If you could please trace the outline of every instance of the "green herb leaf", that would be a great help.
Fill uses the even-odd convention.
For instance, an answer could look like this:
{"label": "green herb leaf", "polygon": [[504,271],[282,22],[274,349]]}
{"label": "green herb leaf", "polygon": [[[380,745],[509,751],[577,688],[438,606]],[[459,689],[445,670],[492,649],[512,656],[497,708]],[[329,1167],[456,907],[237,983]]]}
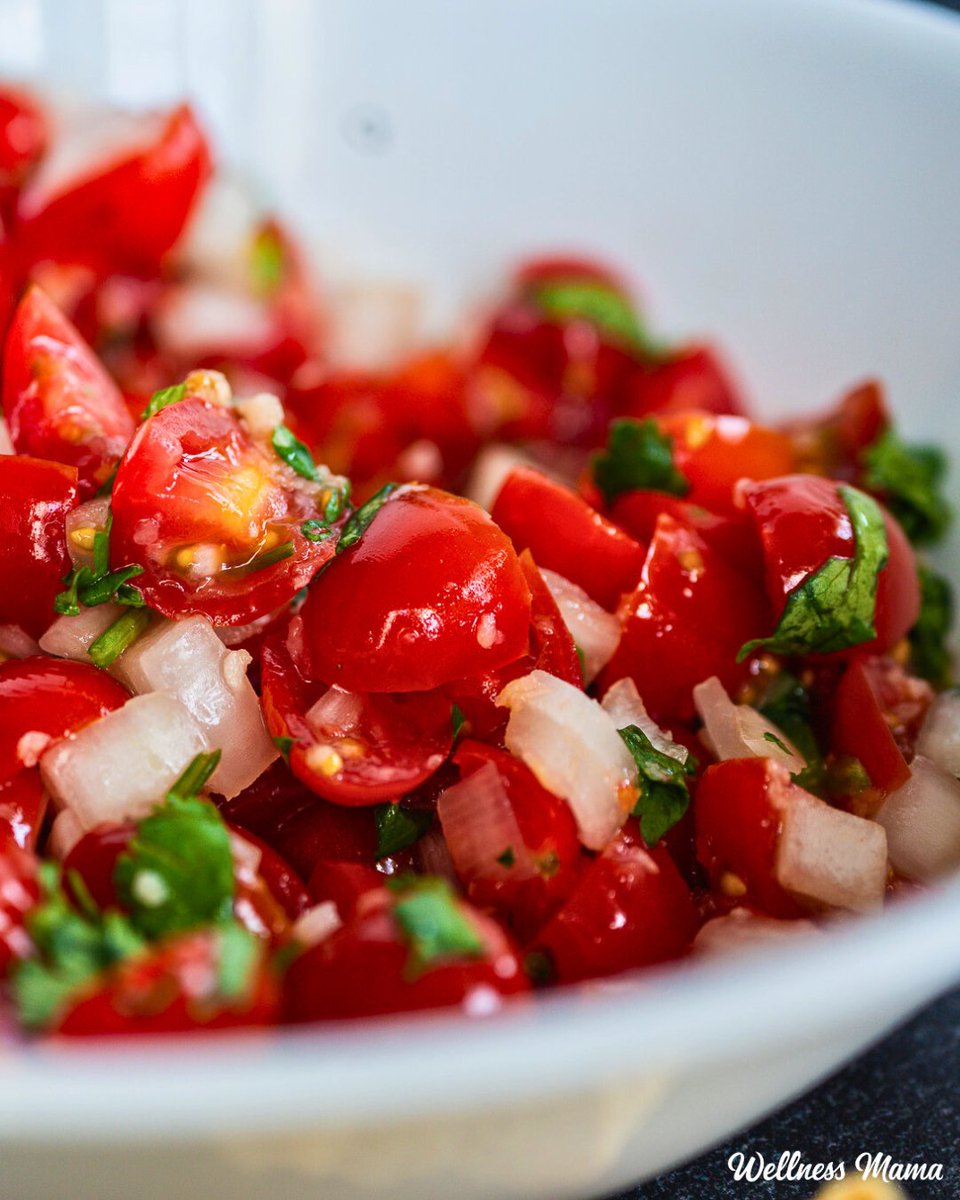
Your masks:
{"label": "green herb leaf", "polygon": [[250,265],[253,289],[259,294],[268,296],[274,294],[283,282],[286,272],[286,257],[284,245],[275,228],[267,224],[257,232],[250,249]]}
{"label": "green herb leaf", "polygon": [[310,519],[303,523],[300,528],[301,533],[307,540],[315,543],[319,543],[327,540],[332,536],[334,531],[322,521],[315,519]]}
{"label": "green herb leaf", "polygon": [[244,571],[251,573],[266,569],[294,555],[295,549],[293,541],[279,544],[254,556],[246,565]]}
{"label": "green herb leaf", "polygon": [[101,668],[108,667],[135,641],[146,628],[149,622],[149,612],[143,609],[130,609],[115,620],[88,648],[88,656],[95,665]]}
{"label": "green herb leaf", "polygon": [[496,857],[496,862],[501,865],[506,869],[510,869],[516,864],[516,856],[512,846],[508,846],[501,854]]}
{"label": "green herb leaf", "polygon": [[688,776],[694,773],[696,766],[690,758],[685,764],[655,748],[646,735],[634,724],[618,731],[631,753],[638,768],[639,798],[633,810],[640,822],[641,833],[648,846],[653,847],[686,813],[689,803]]}
{"label": "green herb leaf", "polygon": [[411,974],[418,974],[438,960],[459,957],[477,958],[483,956],[484,948],[480,935],[457,906],[455,896],[446,880],[433,876],[405,877],[390,882],[391,889],[399,893],[393,909],[395,920],[410,949],[408,968]]}
{"label": "green herb leaf", "polygon": [[791,591],[773,636],[748,641],[740,650],[738,662],[760,647],[782,655],[827,654],[867,642],[876,636],[874,624],[878,575],[888,559],[887,539],[881,510],[873,499],[857,489],[841,485],[838,490],[850,517],[855,540],[854,554],[851,558],[832,557]]}
{"label": "green herb leaf", "polygon": [[277,455],[300,476],[309,480],[316,481],[319,477],[319,471],[307,446],[297,438],[287,426],[281,424],[274,429],[271,440],[273,448]]}
{"label": "green herb leaf", "polygon": [[809,694],[796,677],[787,672],[781,672],[772,679],[756,705],[760,713],[779,728],[803,756],[808,764],[805,768],[793,776],[794,781],[808,791],[820,795],[822,790],[824,771],[823,757],[812,725],[812,707]]}
{"label": "green herb leaf", "polygon": [[220,762],[222,752],[218,749],[207,753],[200,753],[194,757],[166,794],[165,800],[187,800],[198,796]]}
{"label": "green herb leaf", "polygon": [[533,300],[549,320],[559,322],[578,320],[591,324],[608,340],[640,354],[645,354],[652,349],[650,341],[630,300],[615,288],[599,280],[583,278],[549,280],[539,284],[533,290]]}
{"label": "green herb leaf", "polygon": [[901,524],[911,541],[919,545],[935,543],[943,537],[951,521],[950,506],[940,490],[947,468],[947,457],[940,448],[932,446],[909,446],[901,442],[892,430],[888,430],[862,454],[864,487],[878,493]]}
{"label": "green herb leaf", "polygon": [[859,759],[850,755],[842,755],[831,760],[827,765],[824,778],[824,788],[826,795],[833,799],[856,796],[871,786],[870,777]]}
{"label": "green herb leaf", "polygon": [[288,765],[290,761],[290,753],[294,743],[294,739],[287,736],[278,736],[273,738],[274,743],[280,751],[281,755]]}
{"label": "green herb leaf", "polygon": [[164,408],[181,401],[186,397],[187,392],[186,383],[180,383],[154,392],[147,406],[141,415],[141,421],[145,421]]}
{"label": "green herb leaf", "polygon": [[377,836],[377,846],[376,857],[379,859],[396,853],[415,843],[432,823],[433,815],[431,811],[405,808],[399,804],[387,803],[376,807],[374,811]]}
{"label": "green herb leaf", "polygon": [[350,498],[350,484],[348,480],[334,485],[330,485],[327,496],[323,504],[323,517],[327,524],[332,524],[340,518],[345,510]]}
{"label": "green herb leaf", "polygon": [[218,991],[220,998],[226,1001],[239,1001],[249,995],[256,965],[259,957],[258,939],[234,919],[221,924],[217,930],[219,946],[218,967]]}
{"label": "green herb leaf", "polygon": [[400,485],[393,483],[389,483],[384,486],[359,508],[355,510],[344,524],[336,550],[338,555],[359,541],[379,511]]}
{"label": "green herb leaf", "polygon": [[104,529],[95,530],[93,542],[93,568],[82,566],[76,568],[63,578],[67,589],[54,598],[54,608],[60,615],[79,616],[80,606],[92,607],[113,601],[132,607],[143,607],[144,601],[139,590],[127,582],[143,573],[144,567],[132,564],[111,572],[109,568],[109,541],[112,524],[112,513]]}
{"label": "green herb leaf", "polygon": [[451,711],[451,721],[453,742],[456,743],[466,723],[466,719],[463,712],[458,705],[453,704]]}
{"label": "green herb leaf", "polygon": [[653,419],[621,418],[610,423],[607,448],[593,458],[593,472],[595,480],[609,505],[622,493],[640,489],[657,491],[678,496],[685,496],[690,490],[690,483],[675,466],[671,436],[661,432]]}
{"label": "green herb leaf", "polygon": [[782,751],[787,754],[791,753],[789,749],[783,740],[772,732],[766,731],[763,735],[764,739],[777,747]]}
{"label": "green herb leaf", "polygon": [[948,639],[953,622],[954,610],[953,592],[950,583],[923,563],[918,563],[921,597],[920,613],[917,622],[908,635],[911,653],[911,666],[916,673],[940,687],[948,687],[952,681],[953,671]]}

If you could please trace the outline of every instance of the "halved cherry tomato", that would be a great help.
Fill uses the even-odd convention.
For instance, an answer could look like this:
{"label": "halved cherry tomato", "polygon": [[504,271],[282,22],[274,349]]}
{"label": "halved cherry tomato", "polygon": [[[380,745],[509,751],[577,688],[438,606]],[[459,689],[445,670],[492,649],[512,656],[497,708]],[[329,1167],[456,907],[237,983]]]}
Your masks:
{"label": "halved cherry tomato", "polygon": [[75,843],[66,856],[63,863],[64,887],[75,903],[81,901],[71,880],[79,878],[98,907],[103,910],[120,907],[114,876],[118,860],[126,851],[136,832],[136,825],[125,822],[104,822],[88,831]]}
{"label": "halved cherry tomato", "polygon": [[450,751],[453,736],[451,702],[442,691],[389,694],[348,692],[308,678],[289,646],[302,622],[300,616],[293,618],[288,628],[268,634],[263,643],[261,662],[264,714],[272,736],[293,739],[288,760],[295,775],[318,795],[341,805],[369,805],[397,798],[421,784],[439,769]]}
{"label": "halved cherry tomato", "polygon": [[570,490],[532,469],[516,468],[506,479],[494,503],[491,516],[513,540],[518,552],[528,548],[539,566],[555,571],[583,588],[596,602],[609,609],[615,608],[623,593],[630,592],[638,582],[644,559],[644,548]]}
{"label": "halved cherry tomato", "polygon": [[310,897],[300,878],[289,863],[266,841],[250,831],[231,826],[238,833],[260,853],[255,874],[282,908],[289,922],[295,921],[310,904]]}
{"label": "halved cherry tomato", "polygon": [[34,286],[27,291],[16,312],[7,337],[3,373],[3,409],[16,451],[77,467],[81,497],[88,496],[104,483],[133,435],[135,427],[120,392],[85,341],[43,291]]}
{"label": "halved cherry tomato", "polygon": [[[140,427],[121,462],[113,488],[111,554],[114,567],[140,562],[146,570],[136,581],[149,605],[170,617],[199,613],[222,625],[244,624],[275,610],[294,596],[333,553],[333,539],[317,543],[302,536],[301,524],[318,516],[317,498],[322,486],[300,478],[285,464],[254,442],[231,410],[190,396],[157,412]],[[260,558],[286,545],[293,549],[287,557],[260,565]]]}
{"label": "halved cherry tomato", "polygon": [[23,849],[35,850],[47,808],[49,799],[37,770],[23,770],[0,783],[0,853],[5,845],[12,842]]}
{"label": "halved cherry tomato", "polygon": [[531,606],[529,589],[509,540],[477,504],[432,488],[408,484],[384,502],[358,541],[334,560],[314,582],[303,610],[304,631],[312,670],[317,677],[355,692],[407,692],[431,690],[451,680],[499,668],[527,651]]}
{"label": "halved cherry tomato", "polygon": [[557,982],[570,982],[604,976],[678,957],[688,949],[698,925],[691,893],[664,847],[647,850],[627,828],[581,874],[568,900],[531,941],[533,948],[548,955]]}
{"label": "halved cherry tomato", "polygon": [[853,388],[842,397],[834,409],[819,417],[801,419],[787,423],[782,429],[793,441],[797,465],[801,469],[852,482],[857,481],[859,460],[863,451],[873,444],[890,425],[890,418],[881,384],[875,380],[868,380]]}
{"label": "halved cherry tomato", "polygon": [[152,141],[114,161],[96,165],[65,190],[48,197],[28,188],[21,196],[17,234],[23,254],[28,261],[48,260],[88,266],[103,274],[154,275],[179,238],[211,170],[210,150],[189,106],[181,105],[166,116]]}
{"label": "halved cherry tomato", "polygon": [[36,873],[37,863],[33,855],[20,846],[4,840],[0,845],[0,980],[5,976],[12,962],[29,957],[33,950],[32,941],[24,926],[25,917],[39,900],[40,891]]}
{"label": "halved cherry tomato", "polygon": [[40,107],[29,95],[18,89],[4,87],[0,89],[0,219],[9,220],[13,213],[16,196],[41,158],[46,146],[48,135],[47,122]]}
{"label": "halved cherry tomato", "polygon": [[693,345],[684,347],[664,361],[654,361],[633,375],[624,414],[639,417],[651,414],[683,413],[692,411],[720,415],[744,413],[743,401],[715,350],[709,346]]}
{"label": "halved cherry tomato", "polygon": [[331,902],[335,903],[341,922],[347,922],[353,919],[363,898],[371,892],[377,892],[385,886],[385,876],[372,866],[363,863],[321,859],[316,864],[309,877],[308,888],[313,903]]}
{"label": "halved cherry tomato", "polygon": [[54,620],[53,600],[63,587],[63,578],[71,565],[66,546],[65,517],[77,504],[77,474],[74,468],[23,456],[0,456],[0,622],[19,625],[34,637],[40,637]]}
{"label": "halved cherry tomato", "polygon": [[774,874],[778,842],[785,811],[794,795],[803,791],[791,781],[786,769],[768,758],[728,760],[708,767],[698,784],[694,804],[698,859],[708,873],[712,885],[720,894],[738,898],[737,902],[752,903],[774,916],[788,918],[801,915],[804,911],[796,899],[777,882]]}
{"label": "halved cherry tomato", "polygon": [[[835,482],[814,475],[791,475],[749,485],[742,489],[746,504],[757,526],[765,555],[767,591],[776,617],[780,615],[791,592],[832,557],[852,557],[856,546],[849,514]],[[888,545],[888,562],[878,575],[874,623],[878,637],[854,648],[854,653],[883,653],[901,640],[913,626],[919,614],[920,594],[914,553],[900,525],[887,511],[882,509]],[[750,636],[761,636],[763,628]]]}
{"label": "halved cherry tomato", "polygon": [[285,978],[285,1016],[295,1022],[350,1018],[453,1006],[473,1015],[486,1015],[500,1008],[505,997],[525,993],[529,987],[513,947],[501,926],[460,900],[454,901],[458,910],[480,936],[484,947],[481,956],[455,955],[439,959],[415,974],[410,969],[410,950],[392,913],[397,897],[386,890],[365,896],[360,910],[342,927],[295,959]]}
{"label": "halved cherry tomato", "polygon": [[637,590],[625,601],[620,613],[624,628],[619,647],[599,678],[602,690],[626,675],[633,679],[651,715],[660,722],[687,722],[695,715],[691,689],[702,680],[716,674],[732,693],[749,677],[749,662],[737,663],[739,649],[755,632],[758,622],[769,622],[768,607],[760,588],[711,549],[699,534],[665,514],[660,515]]}
{"label": "halved cherry tomato", "polygon": [[215,927],[176,936],[118,964],[77,996],[56,1023],[54,1032],[66,1037],[180,1032],[271,1025],[278,1017],[278,989],[270,971],[265,943],[258,943],[257,955],[251,966],[239,995],[226,989],[221,979],[221,938]]}

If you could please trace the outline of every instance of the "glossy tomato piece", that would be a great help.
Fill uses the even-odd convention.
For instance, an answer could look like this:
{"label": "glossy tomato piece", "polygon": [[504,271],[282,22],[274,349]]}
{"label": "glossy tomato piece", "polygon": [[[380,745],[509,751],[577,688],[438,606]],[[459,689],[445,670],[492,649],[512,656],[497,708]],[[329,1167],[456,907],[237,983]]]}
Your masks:
{"label": "glossy tomato piece", "polygon": [[321,859],[315,865],[308,882],[308,890],[313,903],[331,902],[335,904],[341,921],[346,922],[354,918],[363,898],[370,893],[379,891],[385,886],[385,876],[372,866],[362,863]]}
{"label": "glossy tomato piece", "polygon": [[531,605],[529,589],[509,539],[477,504],[430,487],[407,485],[384,502],[358,541],[337,557],[314,582],[302,613],[310,666],[317,677],[355,692],[425,692],[455,679],[495,669],[527,652]]}
{"label": "glossy tomato piece", "polygon": [[135,426],[118,388],[76,330],[41,289],[33,285],[23,297],[8,332],[3,370],[3,409],[16,451],[77,467],[81,497],[88,496],[104,483],[133,435]]}
{"label": "glossy tomato piece", "polygon": [[249,830],[232,827],[236,833],[240,833],[245,841],[251,845],[259,856],[255,868],[256,875],[282,909],[289,923],[295,921],[310,905],[310,896],[299,876],[281,854],[264,840]]}
{"label": "glossy tomato piece", "polygon": [[610,975],[679,957],[689,948],[698,924],[691,893],[665,848],[645,849],[628,831],[620,834],[582,873],[569,899],[533,939],[533,948],[549,957],[555,980],[564,983]]}
{"label": "glossy tomato piece", "polygon": [[90,896],[100,909],[120,908],[120,903],[114,879],[118,859],[125,853],[136,831],[136,825],[126,822],[104,822],[84,834],[73,846],[63,860],[64,888],[75,902],[82,902],[72,882],[75,877],[80,879]]}
{"label": "glossy tomato piece", "polygon": [[268,1025],[275,1023],[278,1015],[278,991],[267,960],[266,943],[257,943],[256,956],[238,993],[225,994],[221,981],[221,940],[215,928],[179,935],[153,946],[141,954],[119,963],[76,997],[58,1021],[54,1032],[67,1037],[172,1033]]}
{"label": "glossy tomato piece", "polygon": [[577,584],[602,606],[609,609],[616,607],[623,593],[631,592],[639,580],[644,558],[644,548],[573,492],[537,471],[527,468],[516,468],[506,479],[494,503],[491,515],[513,541],[518,551],[529,549],[538,565],[554,571]]}
{"label": "glossy tomato piece", "polygon": [[442,958],[418,971],[411,968],[411,951],[393,914],[397,896],[385,890],[367,895],[360,912],[330,936],[295,959],[285,978],[286,1018],[298,1022],[352,1018],[455,1006],[470,1015],[486,1015],[501,1008],[505,997],[525,993],[529,986],[510,940],[499,925],[461,901],[454,901],[459,914],[472,926],[482,941],[482,952],[478,956],[454,955]]}
{"label": "glossy tomato piece", "polygon": [[33,855],[20,846],[5,840],[0,842],[0,981],[4,978],[12,962],[28,957],[34,948],[24,923],[26,916],[39,900],[40,890],[36,875],[37,863]]}
{"label": "glossy tomato piece", "polygon": [[694,717],[692,687],[715,674],[732,694],[749,677],[749,662],[736,663],[741,646],[755,634],[756,622],[770,621],[768,605],[760,588],[711,549],[699,534],[665,514],[659,517],[637,590],[625,602],[620,611],[624,632],[617,650],[600,677],[601,691],[622,677],[632,677],[650,714],[658,721],[686,723]]}
{"label": "glossy tomato piece", "polygon": [[49,798],[41,780],[38,770],[24,770],[0,783],[0,848],[11,842],[20,847],[30,850],[35,849],[48,807]]}
{"label": "glossy tomato piece", "polygon": [[19,211],[18,237],[25,257],[31,261],[51,260],[60,263],[85,265],[102,274],[154,275],[179,238],[212,169],[208,146],[189,106],[183,104],[145,130],[145,143],[116,160],[91,166],[74,185],[49,196],[31,188],[22,193]]}
{"label": "glossy tomato piece", "polygon": [[19,625],[34,637],[40,637],[54,620],[53,598],[63,589],[63,576],[71,569],[65,536],[65,519],[78,502],[76,469],[24,456],[0,456],[0,622]]}
{"label": "glossy tomato piece", "polygon": [[803,791],[791,781],[785,769],[768,758],[732,759],[708,767],[698,785],[694,801],[697,855],[713,886],[721,895],[754,905],[774,916],[786,918],[802,915],[803,910],[795,898],[780,885],[775,876],[776,855],[785,812],[794,796]]}
{"label": "glossy tomato piece", "polygon": [[27,180],[44,152],[48,136],[47,121],[40,106],[25,91],[3,86],[0,90],[0,214],[7,221],[12,214],[13,204],[17,193]]}
{"label": "glossy tomato piece", "polygon": [[[742,490],[746,505],[757,526],[764,553],[767,590],[776,618],[782,613],[789,594],[833,557],[850,558],[855,552],[855,540],[847,509],[834,481],[811,475],[791,475],[749,485]],[[888,562],[878,575],[874,623],[878,637],[854,648],[854,652],[881,653],[895,646],[914,625],[919,614],[920,597],[915,555],[899,523],[882,506],[888,546]]]}
{"label": "glossy tomato piece", "polygon": [[[156,413],[140,427],[121,462],[113,488],[111,554],[114,567],[136,562],[146,568],[136,581],[148,604],[168,617],[203,614],[219,625],[242,625],[274,611],[294,596],[333,553],[333,539],[318,543],[303,537],[301,524],[318,516],[317,503],[322,487],[295,474],[277,456],[255,443],[232,410],[190,395]],[[271,554],[284,545],[292,548],[287,557],[271,561]]]}
{"label": "glossy tomato piece", "polygon": [[680,413],[694,411],[719,415],[738,415],[744,412],[743,400],[715,350],[708,346],[692,345],[683,348],[665,360],[651,362],[633,375],[624,414],[640,417],[652,414]]}
{"label": "glossy tomato piece", "polygon": [[798,468],[852,482],[857,480],[860,455],[885,432],[891,423],[882,385],[877,380],[867,380],[852,389],[841,398],[836,407],[824,415],[789,422],[783,428],[793,442]]}

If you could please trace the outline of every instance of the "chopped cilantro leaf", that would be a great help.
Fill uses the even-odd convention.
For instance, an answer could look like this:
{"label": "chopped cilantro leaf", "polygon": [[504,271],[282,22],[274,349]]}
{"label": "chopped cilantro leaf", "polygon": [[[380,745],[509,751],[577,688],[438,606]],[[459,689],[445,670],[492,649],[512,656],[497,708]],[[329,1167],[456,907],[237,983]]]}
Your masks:
{"label": "chopped cilantro leaf", "polygon": [[483,956],[484,948],[480,935],[457,906],[455,895],[446,880],[433,876],[405,877],[390,882],[391,889],[397,893],[393,911],[395,921],[410,950],[408,969],[414,976],[439,960],[455,957],[479,958]]}
{"label": "chopped cilantro leaf", "polygon": [[143,573],[144,568],[134,563],[111,572],[109,568],[109,541],[113,514],[108,517],[105,528],[95,530],[93,540],[93,567],[82,566],[74,568],[63,580],[67,588],[54,598],[54,609],[58,614],[72,616],[79,615],[80,606],[93,607],[112,601],[132,607],[144,607],[143,597],[139,590],[127,582]]}
{"label": "chopped cilantro leaf", "polygon": [[433,815],[430,811],[406,808],[397,803],[388,803],[376,806],[374,811],[377,839],[377,848],[376,855],[378,859],[394,854],[415,843],[432,823]]}
{"label": "chopped cilantro leaf", "polygon": [[689,761],[685,764],[655,748],[646,735],[636,725],[629,725],[618,732],[632,754],[638,770],[637,784],[640,794],[633,811],[640,821],[641,834],[648,846],[652,847],[684,816],[689,804],[687,777],[697,768]]}
{"label": "chopped cilantro leaf", "polygon": [[249,993],[254,969],[259,957],[257,938],[234,919],[218,925],[217,932],[219,945],[218,968],[218,993],[222,1000],[229,1001],[240,1001]]}
{"label": "chopped cilantro leaf", "polygon": [[840,485],[838,490],[850,517],[855,539],[854,555],[850,558],[832,557],[800,583],[789,595],[776,629],[771,636],[750,641],[740,649],[738,662],[760,647],[783,655],[827,654],[872,640],[876,635],[874,624],[878,573],[887,563],[888,551],[886,534],[881,510],[873,499],[857,489]]}
{"label": "chopped cilantro leaf", "polygon": [[466,719],[464,714],[458,705],[452,704],[451,719],[453,741],[456,743],[466,723]]}
{"label": "chopped cilantro leaf", "polygon": [[153,393],[151,399],[141,415],[141,420],[144,421],[151,417],[164,408],[181,401],[186,397],[187,389],[185,383],[176,385],[159,390]]}
{"label": "chopped cilantro leaf", "polygon": [[683,497],[690,489],[690,484],[674,464],[672,441],[669,435],[661,433],[654,419],[622,418],[611,422],[608,434],[608,444],[604,451],[594,456],[593,469],[594,479],[609,504],[623,493],[637,489],[653,490]]}
{"label": "chopped cilantro leaf", "polygon": [[395,483],[389,483],[385,485],[360,507],[354,511],[345,523],[342,529],[336,551],[338,555],[359,541],[379,511],[399,486]]}
{"label": "chopped cilantro leaf", "polygon": [[948,640],[953,620],[954,608],[953,593],[950,583],[923,563],[917,563],[921,594],[921,605],[918,620],[908,635],[911,654],[911,666],[916,673],[942,688],[950,685],[953,672]]}
{"label": "chopped cilantro leaf", "polygon": [[785,753],[789,754],[790,750],[782,739],[770,731],[766,731],[763,735],[764,740],[769,742],[776,746]]}
{"label": "chopped cilantro leaf", "polygon": [[266,569],[294,555],[295,549],[293,541],[278,544],[255,555],[245,566],[245,571],[251,573]]}
{"label": "chopped cilantro leaf", "polygon": [[496,857],[496,862],[501,865],[506,869],[510,869],[516,864],[516,856],[512,846],[508,846],[501,854]]}
{"label": "chopped cilantro leaf", "polygon": [[319,477],[319,471],[307,446],[297,438],[286,425],[281,424],[274,429],[271,440],[273,448],[277,455],[300,476],[309,480],[316,481]]}
{"label": "chopped cilantro leaf", "polygon": [[111,665],[140,635],[146,628],[150,618],[149,611],[142,608],[132,608],[117,618],[88,648],[88,654],[92,662],[98,667],[105,668]]}
{"label": "chopped cilantro leaf", "polygon": [[281,755],[289,766],[290,758],[290,753],[295,740],[287,736],[278,736],[273,738],[274,743],[280,751]]}
{"label": "chopped cilantro leaf", "polygon": [[332,524],[341,517],[349,501],[351,488],[348,480],[336,485],[331,485],[326,491],[322,509],[323,517],[327,524]]}
{"label": "chopped cilantro leaf", "polygon": [[940,489],[947,467],[947,458],[939,447],[904,445],[892,430],[888,430],[862,454],[864,486],[878,493],[900,522],[911,541],[919,545],[936,543],[944,536],[951,519],[951,509]]}
{"label": "chopped cilantro leaf", "polygon": [[269,224],[259,229],[250,246],[250,266],[253,288],[260,295],[271,295],[280,287],[286,272],[286,257],[284,245],[275,227]]}
{"label": "chopped cilantro leaf", "polygon": [[653,349],[632,303],[624,294],[601,280],[587,278],[553,279],[539,284],[533,290],[533,300],[549,320],[559,322],[578,320],[592,324],[606,339],[644,356]]}
{"label": "chopped cilantro leaf", "polygon": [[823,784],[824,765],[822,755],[812,724],[812,709],[810,697],[807,691],[796,677],[787,672],[781,672],[771,680],[756,706],[760,713],[779,728],[805,758],[807,766],[793,777],[794,781],[812,793],[819,795]]}
{"label": "chopped cilantro leaf", "polygon": [[302,536],[311,542],[318,543],[328,540],[333,534],[333,530],[322,521],[315,519],[310,519],[303,523],[300,528]]}
{"label": "chopped cilantro leaf", "polygon": [[831,760],[827,765],[824,778],[825,793],[832,799],[855,796],[871,786],[870,777],[859,759],[850,755],[841,755]]}

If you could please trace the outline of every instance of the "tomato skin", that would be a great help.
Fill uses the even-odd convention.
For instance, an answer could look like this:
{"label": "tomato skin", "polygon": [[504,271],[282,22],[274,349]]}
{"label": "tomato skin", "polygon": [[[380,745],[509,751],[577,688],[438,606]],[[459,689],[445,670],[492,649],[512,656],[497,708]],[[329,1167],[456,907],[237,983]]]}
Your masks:
{"label": "tomato skin", "polygon": [[87,498],[103,484],[134,433],[134,423],[128,412],[121,393],[79,333],[40,288],[31,285],[20,302],[7,335],[3,374],[3,409],[16,451],[77,467],[81,498]]}
{"label": "tomato skin", "polygon": [[4,978],[13,962],[28,957],[34,949],[24,924],[25,917],[39,900],[40,890],[36,875],[37,862],[33,855],[20,846],[5,840],[0,843],[0,981]]}
{"label": "tomato skin", "polygon": [[853,388],[842,397],[834,409],[820,417],[802,419],[788,423],[783,429],[793,442],[798,465],[815,473],[853,482],[857,481],[860,455],[879,438],[891,424],[882,386],[877,380],[867,380]]}
{"label": "tomato skin", "polygon": [[41,109],[28,94],[18,89],[4,87],[0,89],[0,219],[9,220],[15,206],[16,195],[27,180],[45,150],[48,138],[47,122]]}
{"label": "tomato skin", "polygon": [[0,783],[0,853],[5,845],[11,843],[28,850],[35,850],[47,810],[49,799],[37,769],[25,770]]}
{"label": "tomato skin", "polygon": [[346,923],[354,918],[364,897],[383,888],[385,884],[385,876],[372,866],[362,863],[321,859],[315,865],[308,882],[308,890],[313,903],[334,902],[341,920]]}
{"label": "tomato skin", "polygon": [[531,606],[529,589],[508,538],[476,504],[432,488],[409,485],[384,502],[359,541],[336,558],[314,582],[302,613],[308,654],[315,676],[354,692],[411,692],[432,690],[452,680],[495,669],[527,652]]}
{"label": "tomato skin", "polygon": [[67,1008],[54,1028],[54,1033],[65,1037],[171,1033],[270,1025],[278,1018],[278,990],[268,966],[263,942],[245,994],[237,999],[225,999],[219,993],[218,970],[219,950],[215,932],[200,930],[171,938],[120,964],[105,974]]}
{"label": "tomato skin", "polygon": [[601,692],[622,677],[632,677],[651,715],[660,723],[686,723],[694,717],[692,688],[715,673],[732,694],[749,676],[750,664],[735,661],[739,650],[769,618],[768,607],[760,589],[715,553],[701,536],[664,513],[658,520],[637,590],[624,603],[619,613],[625,630],[617,650],[600,677]]}
{"label": "tomato skin", "polygon": [[[47,260],[90,267],[102,275],[123,274],[155,277],[164,259],[180,237],[196,201],[211,172],[210,150],[189,106],[183,104],[169,113],[157,138],[116,161],[95,168],[71,188],[42,201],[26,190],[21,197],[17,235],[27,261]],[[110,230],[110,238],[104,238],[103,230]]]}
{"label": "tomato skin", "polygon": [[529,549],[538,565],[556,572],[583,588],[598,604],[610,610],[615,608],[623,594],[636,586],[643,565],[644,548],[570,490],[532,469],[516,468],[506,479],[491,510],[493,518],[513,541],[518,551]]}
{"label": "tomato skin", "polygon": [[[747,508],[757,526],[765,558],[767,591],[776,616],[781,615],[789,594],[831,557],[853,557],[855,544],[847,510],[834,481],[811,475],[790,475],[745,486],[743,493]],[[915,555],[899,524],[881,505],[888,543],[888,562],[878,575],[875,617],[876,639],[837,653],[840,657],[855,653],[882,653],[897,644],[915,623],[921,607]]]}
{"label": "tomato skin", "polygon": [[19,625],[34,637],[40,637],[54,620],[53,600],[63,587],[62,578],[71,568],[65,540],[65,519],[78,502],[76,469],[63,465],[18,455],[0,456],[0,622]]}
{"label": "tomato skin", "polygon": [[[316,500],[309,486],[276,458],[257,447],[232,411],[190,395],[155,414],[141,426],[120,463],[112,494],[113,526],[111,540],[112,565],[116,568],[135,561],[146,569],[136,580],[148,604],[169,617],[202,614],[221,625],[244,624],[275,611],[294,596],[334,552],[332,539],[316,544],[302,535],[301,523],[317,516]],[[235,565],[216,574],[192,577],[175,566],[178,547],[218,546]],[[244,568],[257,553],[286,541],[294,547],[292,556],[258,570]]]}
{"label": "tomato skin", "polygon": [[300,878],[289,863],[267,842],[250,831],[231,826],[232,830],[239,834],[259,851],[260,856],[256,871],[256,875],[282,909],[288,921],[292,923],[309,907],[310,897]]}
{"label": "tomato skin", "polygon": [[411,979],[407,966],[409,952],[392,914],[395,898],[386,890],[366,896],[361,911],[338,930],[294,960],[285,978],[285,1018],[294,1022],[344,1019],[455,1006],[468,1013],[488,1013],[500,1008],[505,997],[524,994],[530,989],[514,948],[499,925],[457,900],[457,906],[481,935],[484,943],[483,958],[453,958],[439,961]]}
{"label": "tomato skin", "polygon": [[649,364],[633,376],[624,415],[642,417],[651,414],[683,413],[693,410],[716,415],[741,415],[744,411],[743,401],[715,350],[708,346],[691,345],[681,349],[666,361]]}
{"label": "tomato skin", "polygon": [[80,900],[72,884],[74,874],[80,878],[97,906],[102,909],[121,908],[114,880],[114,875],[118,859],[125,853],[136,831],[136,825],[128,822],[104,822],[85,833],[70,850],[63,862],[63,874],[66,890],[75,903]]}
{"label": "tomato skin", "polygon": [[753,904],[773,916],[787,918],[803,915],[803,908],[776,880],[774,873],[778,840],[782,828],[783,814],[793,795],[802,791],[792,783],[786,770],[767,758],[729,760],[707,767],[698,785],[694,803],[697,855],[715,889],[723,893],[723,878],[727,873],[736,876],[747,889],[737,901]]}
{"label": "tomato skin", "polygon": [[678,957],[688,949],[698,926],[692,894],[664,848],[647,849],[628,831],[622,834],[585,868],[568,900],[532,940],[533,949],[549,954],[557,982],[566,983],[605,976]]}

